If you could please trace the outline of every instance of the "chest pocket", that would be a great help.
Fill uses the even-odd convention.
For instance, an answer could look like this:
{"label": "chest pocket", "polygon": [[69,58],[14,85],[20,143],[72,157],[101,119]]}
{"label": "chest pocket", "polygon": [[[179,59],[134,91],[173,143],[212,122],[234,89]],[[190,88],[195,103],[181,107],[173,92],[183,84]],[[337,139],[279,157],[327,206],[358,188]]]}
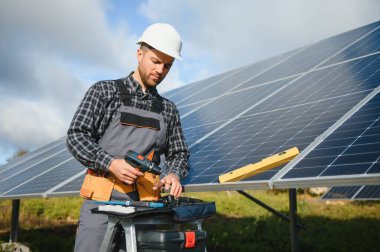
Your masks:
{"label": "chest pocket", "polygon": [[125,112],[121,112],[120,123],[123,125],[128,126],[132,126],[140,128],[147,128],[158,131],[160,130],[160,122],[158,119],[140,116],[132,113]]}

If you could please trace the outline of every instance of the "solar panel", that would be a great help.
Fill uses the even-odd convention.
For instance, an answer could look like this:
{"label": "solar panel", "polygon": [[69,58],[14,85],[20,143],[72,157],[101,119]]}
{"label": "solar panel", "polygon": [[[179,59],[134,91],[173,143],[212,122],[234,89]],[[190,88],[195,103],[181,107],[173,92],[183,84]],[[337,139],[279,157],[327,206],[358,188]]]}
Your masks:
{"label": "solar panel", "polygon": [[176,104],[180,103],[184,100],[189,99],[187,98],[196,94],[202,93],[204,89],[209,88],[212,84],[217,83],[221,80],[234,73],[240,71],[240,69],[236,69],[214,76],[210,77],[204,80],[201,80],[186,86],[176,89],[172,91],[168,92],[168,96],[164,95]]}
{"label": "solar panel", "polygon": [[[43,159],[28,167],[20,172],[15,173],[10,176],[4,177],[0,182],[0,189],[1,197],[5,197],[9,194],[15,195],[13,194],[19,195],[18,191],[19,192],[31,194],[36,193],[40,193],[41,182],[37,182],[39,178],[50,171],[55,169],[55,167],[61,164],[68,162],[72,157],[68,151],[64,149],[55,153],[54,155],[49,155],[48,158]],[[48,189],[56,185],[53,179],[57,175],[54,173],[50,177],[42,182],[49,184],[47,185]],[[19,190],[26,184],[32,185],[24,190]]]}
{"label": "solar panel", "polygon": [[[193,157],[191,164],[194,172],[186,182],[190,184],[205,183],[216,183],[218,175],[248,164],[258,162],[263,158],[295,146],[304,149],[345,114],[374,90],[375,86],[371,80],[380,78],[379,68],[372,68],[372,64],[379,66],[380,59],[377,55],[351,62],[322,69],[307,74],[304,78],[290,81],[287,87],[246,112],[238,118],[234,118],[231,123],[225,126],[208,138],[192,147]],[[279,169],[275,169],[247,180],[263,180],[270,179]],[[216,162],[211,162],[209,158],[216,154],[224,153],[228,154]],[[362,79],[361,74],[365,71],[371,77]],[[350,71],[356,67],[360,67],[363,71]],[[235,139],[237,140],[230,146],[229,143]],[[233,152],[228,148],[234,146]],[[336,73],[332,79],[332,73]],[[348,86],[350,92],[346,91]],[[232,155],[236,157],[229,159]],[[242,156],[237,157],[236,153]]]}
{"label": "solar panel", "polygon": [[334,187],[332,188],[326,193],[322,196],[322,199],[327,200],[347,200],[345,199],[354,200],[380,200],[380,185],[368,185],[366,186],[354,186]]}
{"label": "solar panel", "polygon": [[362,188],[355,197],[355,199],[370,200],[380,200],[380,186],[376,185],[367,185]]}
{"label": "solar panel", "polygon": [[369,183],[380,184],[380,168],[380,95],[376,88],[376,94],[356,112],[348,118],[345,122],[332,132],[306,156],[283,174],[280,180],[276,181],[277,185],[289,183],[293,185],[303,186],[318,183],[318,186],[329,185],[333,185],[339,183],[345,183],[348,185],[361,185],[366,178]]}
{"label": "solar panel", "polygon": [[[190,160],[190,175],[184,180],[185,190],[191,191],[218,190],[287,188],[325,184],[332,186],[352,186],[380,184],[380,174],[377,155],[379,147],[378,125],[380,70],[380,44],[379,35],[380,21],[360,28],[338,35],[287,53],[202,80],[171,91],[164,95],[176,103],[181,115],[181,120],[185,136],[192,154]],[[68,152],[62,138],[59,141],[1,167],[0,198],[12,198],[46,196],[77,195],[80,188],[85,170]],[[287,165],[273,169],[242,181],[223,184],[218,184],[218,176],[245,165],[257,162],[264,158],[296,146],[302,151],[296,159]]]}
{"label": "solar panel", "polygon": [[[236,70],[228,72],[225,74],[220,75],[219,79],[213,78],[207,79],[201,82],[190,89],[186,90],[186,97],[181,99],[176,102],[177,106],[182,107],[180,106],[191,104],[202,101],[211,100],[221,95],[224,95],[238,89],[242,90],[241,86],[244,85],[247,87],[251,87],[255,84],[250,81],[252,80],[261,74],[278,65],[294,55],[298,50],[283,54],[282,55],[258,62],[254,64],[236,69]],[[257,83],[263,85],[266,83]]]}
{"label": "solar panel", "polygon": [[[56,155],[58,155],[63,152],[66,151],[66,147],[64,142],[62,140],[60,143],[51,148],[49,148],[39,154],[32,157],[26,159],[22,162],[15,166],[13,166],[8,169],[4,170],[1,174],[1,178],[0,183],[2,183],[2,181],[7,181],[12,177],[21,175],[28,176],[29,172],[29,169],[33,171],[35,167],[39,167],[40,163],[48,162],[51,160],[53,160]],[[0,187],[1,189],[1,184]]]}
{"label": "solar panel", "polygon": [[56,145],[62,144],[63,138],[61,138],[55,141],[30,152],[26,155],[21,156],[14,159],[12,161],[1,166],[0,167],[0,175],[2,175],[2,173],[10,169],[12,169],[22,163],[39,155],[52,148],[58,146]]}
{"label": "solar panel", "polygon": [[[380,38],[380,29],[377,29],[356,43],[347,48],[334,57],[327,61],[324,65],[328,65],[352,59],[363,56],[364,55],[369,55],[373,53],[378,53],[379,49],[379,43],[378,45]],[[365,31],[368,31],[368,29],[373,29],[379,24],[377,23],[372,24],[374,25],[370,25],[366,27]]]}
{"label": "solar panel", "polygon": [[232,118],[236,115],[247,109],[247,104],[252,104],[259,97],[266,97],[275,91],[279,89],[288,82],[287,80],[285,81],[279,81],[265,85],[255,86],[249,89],[240,90],[223,95],[209,103],[207,103],[204,105],[199,105],[191,114],[187,112],[187,116],[182,120],[182,124],[184,128],[187,128],[198,124],[202,125],[206,124],[210,122],[219,122],[221,123]]}
{"label": "solar panel", "polygon": [[341,34],[324,40],[304,48],[301,53],[296,54],[295,56],[290,58],[281,64],[266,72],[257,78],[257,82],[264,82],[284,77],[291,76],[305,72],[317,66],[321,66],[328,62],[330,58],[333,58],[339,55],[371,33],[378,27],[378,23],[366,26]]}

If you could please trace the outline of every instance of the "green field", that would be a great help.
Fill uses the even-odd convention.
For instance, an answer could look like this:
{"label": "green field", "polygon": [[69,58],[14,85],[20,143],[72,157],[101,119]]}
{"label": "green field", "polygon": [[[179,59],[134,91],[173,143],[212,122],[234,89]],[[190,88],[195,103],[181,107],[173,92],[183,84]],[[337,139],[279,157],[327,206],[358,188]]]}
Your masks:
{"label": "green field", "polygon": [[[319,197],[313,197],[305,192],[298,191],[298,217],[304,226],[299,233],[300,251],[380,251],[380,202],[358,201],[334,201],[328,202],[319,200]],[[207,233],[207,250],[220,252],[227,251],[291,251],[289,223],[280,219],[236,192],[208,192],[206,193],[187,193],[182,196],[190,196],[207,200],[215,201],[217,206],[217,215],[205,220],[203,226]],[[79,209],[82,200],[78,197],[68,197],[66,198],[36,199],[25,199],[21,200],[19,241],[30,247],[32,251],[72,251]],[[252,195],[274,208],[288,215],[288,193],[284,191],[248,191]],[[5,242],[9,241],[9,235],[11,212],[11,200],[1,200],[0,205],[0,241]]]}

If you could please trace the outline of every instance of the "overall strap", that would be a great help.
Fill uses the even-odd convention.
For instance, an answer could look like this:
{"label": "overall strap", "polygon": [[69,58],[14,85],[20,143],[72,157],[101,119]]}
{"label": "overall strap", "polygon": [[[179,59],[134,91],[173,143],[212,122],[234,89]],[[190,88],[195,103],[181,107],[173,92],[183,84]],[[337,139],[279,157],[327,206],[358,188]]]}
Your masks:
{"label": "overall strap", "polygon": [[163,108],[163,99],[160,97],[158,100],[157,98],[153,100],[152,105],[152,112],[154,112],[160,114],[162,112]]}
{"label": "overall strap", "polygon": [[[127,87],[121,79],[120,79],[115,80],[115,81],[118,87],[120,94],[120,101],[126,106],[132,106],[132,102],[131,95],[128,91]],[[159,114],[162,112],[163,108],[163,100],[160,96],[159,98],[153,99],[151,109],[151,111]]]}
{"label": "overall strap", "polygon": [[115,81],[118,87],[120,94],[120,101],[126,106],[132,106],[131,94],[128,91],[126,86],[122,80],[120,79],[115,80]]}

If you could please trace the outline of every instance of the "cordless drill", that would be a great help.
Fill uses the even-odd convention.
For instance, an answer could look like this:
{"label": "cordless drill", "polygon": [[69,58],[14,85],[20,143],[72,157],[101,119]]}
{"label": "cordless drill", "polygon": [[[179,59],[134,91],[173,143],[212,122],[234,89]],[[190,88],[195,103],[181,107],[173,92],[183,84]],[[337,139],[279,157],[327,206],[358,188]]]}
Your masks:
{"label": "cordless drill", "polygon": [[134,167],[139,169],[142,172],[150,172],[156,175],[160,175],[162,172],[161,173],[161,168],[153,162],[147,159],[147,158],[140,154],[134,151],[130,150],[128,150],[124,158],[126,162],[127,162]]}

